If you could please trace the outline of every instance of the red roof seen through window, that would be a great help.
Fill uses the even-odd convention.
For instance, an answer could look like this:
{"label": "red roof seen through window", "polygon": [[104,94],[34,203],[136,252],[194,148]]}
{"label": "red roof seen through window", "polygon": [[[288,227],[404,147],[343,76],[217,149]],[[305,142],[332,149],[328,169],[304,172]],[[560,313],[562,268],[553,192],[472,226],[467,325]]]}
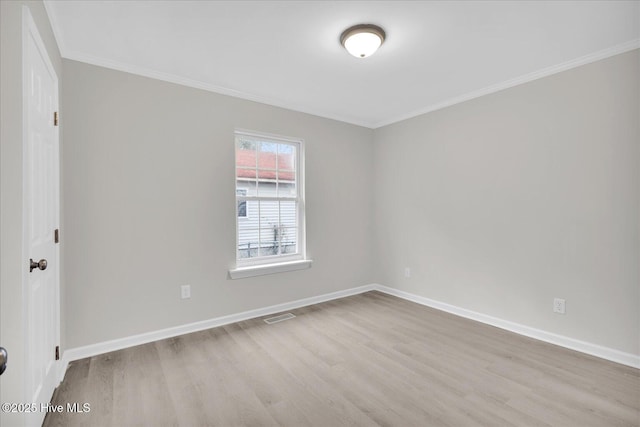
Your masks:
{"label": "red roof seen through window", "polygon": [[[256,151],[252,150],[236,149],[237,178],[255,178],[256,174],[255,170],[256,166]],[[258,157],[258,179],[276,179],[276,153],[266,152],[260,151]],[[293,170],[293,157],[289,154],[277,154],[278,166],[278,180],[295,181],[295,173]],[[289,169],[284,171],[281,169]]]}

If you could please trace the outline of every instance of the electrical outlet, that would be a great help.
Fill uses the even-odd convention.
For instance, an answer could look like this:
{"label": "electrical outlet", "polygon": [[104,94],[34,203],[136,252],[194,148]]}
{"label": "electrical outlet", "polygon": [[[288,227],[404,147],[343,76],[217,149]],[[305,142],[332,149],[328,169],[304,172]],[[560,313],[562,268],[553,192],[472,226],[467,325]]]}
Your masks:
{"label": "electrical outlet", "polygon": [[565,314],[565,303],[566,303],[565,299],[558,298],[554,298],[553,309],[554,312],[560,314]]}
{"label": "electrical outlet", "polygon": [[181,288],[181,298],[183,299],[187,299],[191,297],[190,285],[182,285]]}
{"label": "electrical outlet", "polygon": [[405,279],[406,278],[410,278],[411,276],[411,269],[409,267],[405,267],[404,272]]}

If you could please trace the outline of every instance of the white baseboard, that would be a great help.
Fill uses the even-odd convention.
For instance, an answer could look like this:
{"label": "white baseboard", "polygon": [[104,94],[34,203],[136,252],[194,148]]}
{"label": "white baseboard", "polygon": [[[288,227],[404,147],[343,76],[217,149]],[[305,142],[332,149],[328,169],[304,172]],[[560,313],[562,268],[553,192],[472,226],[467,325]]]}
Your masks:
{"label": "white baseboard", "polygon": [[556,334],[469,310],[452,305],[381,285],[375,285],[376,290],[433,308],[466,318],[490,325],[525,336],[567,348],[625,365],[640,369],[640,356],[568,337]]}
{"label": "white baseboard", "polygon": [[109,352],[181,335],[208,329],[233,323],[286,311],[366,292],[377,289],[375,284],[362,286],[285,303],[206,320],[146,333],[70,349],[64,351],[59,365],[58,374],[59,382],[63,379],[70,362],[81,359]]}
{"label": "white baseboard", "polygon": [[225,316],[165,329],[70,349],[64,351],[58,372],[58,377],[61,382],[68,366],[72,361],[151,342],[254,318],[260,317],[315,304],[375,290],[423,305],[529,337],[598,357],[618,363],[640,369],[640,356],[624,352],[545,331],[469,310],[378,284],[371,284],[358,287],[262,308]]}

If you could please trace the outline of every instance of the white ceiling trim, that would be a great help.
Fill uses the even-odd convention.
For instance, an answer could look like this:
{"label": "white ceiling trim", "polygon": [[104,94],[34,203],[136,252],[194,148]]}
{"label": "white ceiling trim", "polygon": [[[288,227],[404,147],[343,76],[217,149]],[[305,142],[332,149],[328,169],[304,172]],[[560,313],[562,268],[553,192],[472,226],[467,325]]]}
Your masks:
{"label": "white ceiling trim", "polygon": [[365,122],[360,122],[323,111],[306,108],[282,101],[250,94],[240,91],[211,84],[150,69],[92,56],[83,53],[71,51],[67,51],[63,54],[61,50],[61,54],[64,58],[107,68],[167,82],[203,90],[215,93],[282,108],[312,115],[348,123],[369,128],[373,128],[373,123]]}
{"label": "white ceiling trim", "polygon": [[628,42],[534,72],[512,79],[429,106],[398,117],[376,123],[357,121],[326,112],[305,108],[273,99],[251,95],[243,92],[198,81],[170,74],[92,56],[77,52],[67,50],[59,45],[61,55],[65,58],[124,72],[216,93],[313,115],[373,129],[379,128],[451,106],[522,84],[529,82],[632,50],[640,48],[640,38]]}
{"label": "white ceiling trim", "polygon": [[142,67],[105,59],[70,50],[65,46],[59,28],[58,20],[53,9],[49,4],[53,0],[43,0],[61,56],[64,58],[145,77],[194,88],[260,103],[317,116],[352,124],[368,128],[373,128],[373,123],[356,121],[327,112],[306,108],[282,101],[258,96],[232,89],[214,85],[191,79]]}
{"label": "white ceiling trim", "polygon": [[512,87],[555,74],[600,60],[636,49],[640,48],[640,39],[636,39],[630,41],[559,64],[546,68],[475,91],[455,97],[440,103],[420,109],[410,113],[387,120],[375,123],[372,127],[374,129],[392,124],[467,101]]}
{"label": "white ceiling trim", "polygon": [[68,59],[168,82],[233,97],[339,121],[373,129],[382,127],[438,110],[545,77],[629,51],[640,48],[640,39],[636,39],[562,63],[530,73],[474,91],[389,119],[377,122],[361,121],[315,109],[311,109],[280,100],[267,97],[263,97],[228,88],[142,67],[110,60],[67,49],[63,41],[59,27],[59,22],[53,8],[50,4],[53,0],[44,0],[44,4],[62,57]]}

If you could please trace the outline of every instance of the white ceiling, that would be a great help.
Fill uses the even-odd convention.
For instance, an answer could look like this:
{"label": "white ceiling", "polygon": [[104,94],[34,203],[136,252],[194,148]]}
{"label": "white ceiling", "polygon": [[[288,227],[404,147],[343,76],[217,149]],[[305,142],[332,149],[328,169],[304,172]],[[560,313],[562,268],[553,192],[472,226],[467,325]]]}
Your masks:
{"label": "white ceiling", "polygon": [[[219,1],[74,1],[45,1],[46,7],[63,57],[161,79],[374,128],[628,50],[640,47],[640,1]],[[363,59],[351,57],[338,42],[343,29],[358,23],[374,23],[386,29],[388,39],[374,56]]]}

